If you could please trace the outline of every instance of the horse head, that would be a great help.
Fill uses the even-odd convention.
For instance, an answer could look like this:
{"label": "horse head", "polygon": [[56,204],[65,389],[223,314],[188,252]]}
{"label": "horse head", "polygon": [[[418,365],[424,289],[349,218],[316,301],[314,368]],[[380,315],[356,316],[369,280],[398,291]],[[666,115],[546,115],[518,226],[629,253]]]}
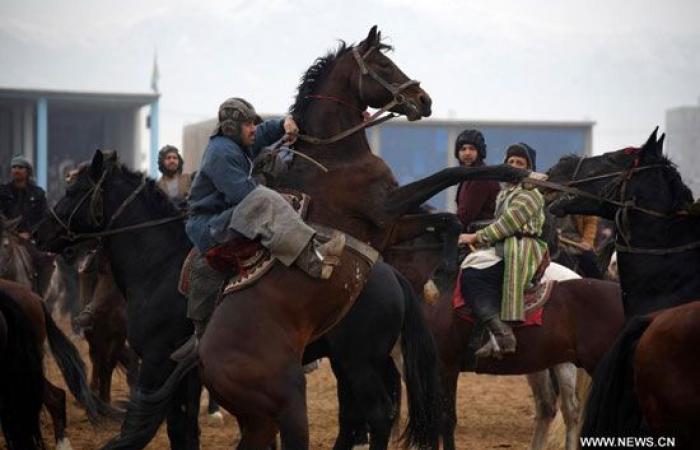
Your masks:
{"label": "horse head", "polygon": [[571,192],[556,196],[550,207],[550,211],[559,216],[571,214],[598,215],[612,220],[624,205],[653,210],[663,214],[673,213],[683,208],[685,203],[692,202],[692,196],[670,161],[662,155],[664,135],[657,139],[657,128],[653,131],[644,145],[638,148],[630,147],[592,157],[566,156],[548,171],[548,181],[572,187],[588,193],[592,197],[584,197]]}

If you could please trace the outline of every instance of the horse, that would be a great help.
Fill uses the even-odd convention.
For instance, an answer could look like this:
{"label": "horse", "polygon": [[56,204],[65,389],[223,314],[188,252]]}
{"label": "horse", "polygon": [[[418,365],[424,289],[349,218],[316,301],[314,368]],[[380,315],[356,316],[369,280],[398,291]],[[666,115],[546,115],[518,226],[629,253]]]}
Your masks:
{"label": "horse", "polygon": [[0,278],[14,280],[23,285],[31,289],[36,288],[36,277],[31,256],[25,245],[20,242],[20,238],[16,231],[16,227],[21,220],[21,217],[9,220],[0,215]]}
{"label": "horse", "polygon": [[107,403],[111,402],[111,390],[112,374],[118,363],[126,370],[127,382],[130,387],[135,387],[139,363],[138,357],[126,342],[127,327],[126,308],[126,301],[115,285],[108,259],[98,247],[81,258],[78,263],[80,304],[84,306],[90,302],[101,307],[94,311],[93,327],[82,330],[89,347],[89,354],[92,364],[91,389],[98,394],[101,400]]}
{"label": "horse", "polygon": [[[115,153],[97,151],[91,163],[81,167],[64,195],[37,228],[36,239],[43,247],[55,252],[66,252],[85,241],[101,237],[104,249],[108,254],[115,283],[126,300],[128,342],[141,360],[137,384],[131,396],[120,434],[106,444],[103,448],[144,448],[152,438],[163,420],[167,420],[168,435],[173,450],[190,450],[199,448],[198,414],[201,385],[198,372],[192,369],[196,361],[180,368],[169,356],[194,333],[192,324],[186,317],[186,298],[176,290],[182,264],[192,245],[185,233],[182,216],[152,180],[121,165]],[[165,384],[169,390],[167,401],[154,410],[143,401],[150,393],[157,392]]]}
{"label": "horse", "polygon": [[[562,184],[565,192],[550,207],[557,214],[591,214],[614,220],[619,275],[627,324],[595,375],[583,434],[591,436],[647,436],[650,424],[645,419],[650,412],[642,410],[635,389],[635,373],[656,373],[657,377],[647,385],[670,387],[665,398],[674,398],[677,411],[686,412],[685,406],[698,400],[688,397],[688,392],[697,392],[697,370],[684,374],[680,372],[656,372],[660,361],[653,362],[644,354],[665,354],[664,366],[678,368],[694,367],[692,356],[681,353],[663,353],[667,340],[653,341],[645,335],[647,327],[654,323],[653,314],[665,308],[674,308],[700,299],[700,281],[696,275],[700,269],[699,219],[688,214],[687,209],[693,200],[691,192],[683,183],[678,171],[663,154],[664,136],[657,138],[657,128],[640,148],[631,147],[589,158],[565,157],[549,170],[549,181]],[[681,426],[679,431],[660,427],[650,430],[658,435],[670,430],[687,436],[696,429],[688,426],[695,416],[687,416],[684,420],[669,414],[666,422],[655,416],[654,424],[675,422]],[[681,330],[684,322],[669,312],[663,322],[667,328],[673,317]],[[687,342],[679,341],[678,345],[691,344],[695,341],[689,337]],[[656,341],[660,347],[653,349]],[[643,339],[646,346],[640,348]],[[668,410],[656,410],[654,414]]]}
{"label": "horse", "polygon": [[[58,327],[53,320],[41,298],[27,287],[13,281],[0,279],[0,290],[13,299],[30,319],[35,332],[37,346],[41,346],[46,341],[59,368],[66,384],[73,395],[84,408],[90,421],[97,424],[102,418],[116,419],[121,417],[120,412],[99,400],[89,389],[84,365],[77,349]],[[58,449],[67,450],[71,448],[70,443],[65,434],[66,424],[66,409],[65,400],[66,396],[64,390],[54,385],[49,380],[44,379],[45,388],[41,391],[43,403],[47,407],[53,422],[55,440]]]}
{"label": "horse", "polygon": [[572,363],[592,374],[604,353],[614,340],[624,323],[619,287],[614,283],[592,279],[572,279],[558,282],[553,286],[550,298],[544,306],[542,326],[517,327],[513,329],[518,341],[518,351],[499,360],[491,359],[478,359],[472,364],[467,364],[470,337],[475,324],[455,315],[452,300],[458,275],[458,266],[454,263],[442,266],[433,278],[440,294],[437,302],[424,304],[424,313],[430,329],[435,339],[441,364],[440,368],[445,408],[441,431],[444,450],[455,449],[454,432],[456,421],[456,387],[459,373],[465,371],[498,375],[528,374],[528,379],[536,399],[537,423],[532,442],[533,448],[541,448],[548,427],[554,417],[556,401],[549,381],[550,375],[546,369],[553,368],[554,375],[563,380],[560,387],[564,392],[562,406],[567,427],[566,448],[576,448],[577,401],[574,393],[573,370],[567,363]]}
{"label": "horse", "polygon": [[40,431],[40,414],[46,388],[43,369],[43,352],[36,330],[30,318],[15,300],[0,288],[0,368],[0,423],[8,450],[42,450],[46,448]]}
{"label": "horse", "polygon": [[[292,268],[273,267],[263,281],[224,299],[215,312],[199,345],[199,354],[175,364],[166,360],[171,352],[191,334],[192,327],[185,317],[185,301],[175,292],[180,265],[189,248],[178,213],[153,201],[163,195],[151,192],[151,182],[133,174],[98,150],[39,228],[36,237],[47,248],[61,250],[76,241],[98,235],[104,238],[111,257],[117,285],[127,294],[130,342],[146,362],[141,372],[147,387],[133,397],[119,437],[105,448],[145,446],[155,432],[167,410],[188,424],[169,427],[172,445],[192,447],[196,441],[196,404],[183,401],[199,390],[198,373],[192,369],[199,363],[209,391],[238,419],[242,435],[239,448],[262,448],[269,444],[281,428],[283,444],[291,449],[308,447],[303,371],[300,364],[305,346],[337,323],[353,304],[369,274],[377,252],[365,243],[385,233],[399,217],[445,188],[466,179],[519,180],[528,173],[505,166],[445,169],[430,177],[399,188],[385,163],[371,152],[362,128],[377,122],[346,106],[351,101],[363,107],[384,105],[380,112],[392,110],[414,120],[430,114],[430,97],[394,65],[381,51],[386,48],[375,26],[360,45],[347,47],[318,61],[305,75],[293,112],[304,133],[326,136],[351,126],[326,140],[303,134],[296,150],[314,160],[295,159],[290,172],[277,186],[306,191],[313,198],[308,217],[320,230],[321,224],[347,232],[351,248],[345,252],[334,277],[321,283]],[[433,441],[437,405],[430,365],[408,368],[429,378],[422,391],[428,404],[415,404],[413,420],[409,419],[408,441],[420,444]],[[428,350],[430,341],[421,343]]]}
{"label": "horse", "polygon": [[[334,450],[351,449],[354,445],[369,443],[369,449],[386,449],[392,429],[400,415],[401,381],[397,367],[402,367],[401,360],[408,359],[410,365],[417,356],[415,351],[401,352],[402,347],[412,348],[414,339],[427,331],[416,327],[421,323],[414,318],[420,314],[420,300],[414,293],[413,277],[403,278],[402,274],[412,275],[417,271],[424,274],[432,273],[444,260],[441,256],[435,257],[427,253],[421,253],[422,247],[411,246],[411,251],[403,251],[401,244],[420,234],[431,249],[436,245],[447,248],[442,242],[445,230],[461,226],[453,214],[426,214],[421,212],[402,217],[387,240],[377,244],[387,264],[376,265],[370,274],[367,284],[346,316],[326,334],[306,347],[303,358],[304,364],[324,356],[329,358],[337,383],[339,428]],[[402,293],[399,297],[395,294],[397,281]],[[388,264],[399,269],[399,274],[395,274]],[[406,380],[410,385],[414,380]]]}
{"label": "horse", "polygon": [[[139,358],[126,341],[127,329],[126,301],[114,282],[109,258],[99,244],[90,244],[91,249],[79,260],[79,280],[80,304],[84,307],[89,303],[100,306],[94,311],[94,321],[91,329],[82,331],[89,345],[89,353],[92,364],[91,387],[106,403],[110,403],[112,374],[117,364],[126,370],[127,382],[132,389],[136,386],[139,366]],[[207,405],[208,420],[211,425],[223,425],[223,416],[215,402],[211,398]]]}

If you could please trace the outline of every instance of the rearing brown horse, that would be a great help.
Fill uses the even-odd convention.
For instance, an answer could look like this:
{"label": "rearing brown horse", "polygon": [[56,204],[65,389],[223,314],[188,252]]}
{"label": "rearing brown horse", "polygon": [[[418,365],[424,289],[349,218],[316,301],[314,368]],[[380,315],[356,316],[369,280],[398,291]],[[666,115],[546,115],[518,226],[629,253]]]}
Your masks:
{"label": "rearing brown horse", "polygon": [[[335,53],[319,59],[303,77],[292,113],[303,132],[321,139],[306,138],[296,148],[329,169],[327,173],[302,160],[295,161],[291,171],[277,186],[304,191],[312,197],[308,221],[341,230],[354,237],[357,244],[346,249],[340,265],[328,281],[313,280],[299,271],[278,265],[258,284],[226,297],[214,314],[200,345],[203,380],[223,406],[238,418],[242,436],[238,449],[262,449],[272,442],[277,431],[281,432],[284,449],[308,449],[308,428],[304,377],[300,363],[305,345],[337,323],[350,308],[362,289],[372,266],[361,253],[367,253],[362,242],[376,241],[407,210],[418,205],[438,191],[458,181],[459,176],[430,179],[399,190],[388,165],[372,153],[364,133],[354,133],[336,141],[332,138],[363,123],[363,112],[367,106],[388,109],[414,120],[430,115],[431,99],[417,84],[408,79],[381,50],[387,49],[375,27],[360,45],[341,48]],[[437,437],[437,404],[434,398],[425,400],[423,423],[414,423],[413,433],[408,433],[410,443],[423,447],[434,444]],[[501,178],[521,175],[514,171],[500,174]],[[423,342],[428,350],[433,343]]]}

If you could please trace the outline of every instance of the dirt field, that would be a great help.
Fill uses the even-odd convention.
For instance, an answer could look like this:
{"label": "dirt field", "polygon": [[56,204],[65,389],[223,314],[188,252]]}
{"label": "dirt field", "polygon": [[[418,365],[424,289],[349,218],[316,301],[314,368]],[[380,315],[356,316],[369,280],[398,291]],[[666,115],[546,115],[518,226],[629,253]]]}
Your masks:
{"label": "dirt field", "polygon": [[[458,449],[480,449],[503,448],[522,449],[527,448],[533,426],[534,411],[531,393],[524,376],[499,377],[483,375],[462,374],[459,381],[457,444]],[[335,381],[328,363],[325,359],[319,369],[307,375],[310,423],[311,449],[332,449],[337,428],[337,402],[335,390]],[[68,393],[68,435],[75,450],[88,450],[97,448],[118,432],[118,424],[113,424],[97,429],[91,426],[72,396]],[[231,449],[237,440],[237,427],[234,419],[226,413],[224,428],[215,428],[207,424],[205,414],[201,413],[202,450]],[[169,448],[165,430],[162,426],[156,437],[147,448],[152,450]],[[50,379],[65,388],[64,383],[52,358],[47,356],[46,364]],[[48,414],[44,412],[42,419],[44,436],[50,448],[55,448]],[[120,373],[116,373],[113,398],[125,397],[125,377]],[[88,365],[87,346],[83,340],[77,343]],[[400,448],[397,444],[390,448]]]}

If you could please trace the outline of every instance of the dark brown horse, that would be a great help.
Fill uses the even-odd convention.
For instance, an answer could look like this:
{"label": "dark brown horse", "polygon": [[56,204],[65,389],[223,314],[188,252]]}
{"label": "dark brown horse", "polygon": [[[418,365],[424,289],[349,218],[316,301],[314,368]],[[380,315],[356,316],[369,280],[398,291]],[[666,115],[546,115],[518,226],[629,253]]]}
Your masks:
{"label": "dark brown horse", "polygon": [[118,363],[126,370],[127,382],[131,388],[135,385],[139,363],[138,357],[126,342],[127,330],[126,301],[114,282],[109,260],[102,253],[102,249],[96,248],[83,257],[79,264],[79,283],[80,303],[84,306],[90,303],[94,306],[92,328],[83,331],[85,338],[89,345],[89,353],[92,364],[91,389],[98,394],[101,400],[107,403],[111,402],[111,390],[112,374]]}
{"label": "dark brown horse", "polygon": [[690,303],[661,311],[646,317],[646,328],[637,345],[634,357],[635,391],[639,400],[642,412],[652,432],[658,436],[676,438],[676,445],[691,449],[700,448],[700,413],[700,358],[690,356],[700,345],[700,300]]}
{"label": "dark brown horse", "polygon": [[0,288],[0,423],[8,450],[32,450],[45,448],[40,427],[40,414],[46,388],[43,370],[43,350],[37,334],[37,330],[30,317],[12,296]]}
{"label": "dark brown horse", "polygon": [[[52,354],[69,388],[75,397],[85,408],[90,420],[96,422],[100,416],[113,417],[118,417],[118,413],[102,402],[91,393],[87,384],[84,365],[77,349],[56,325],[42,300],[29,289],[16,282],[0,279],[0,289],[17,303],[31,321],[37,341],[37,345],[42,346],[47,340]],[[66,433],[66,396],[64,390],[44,379],[45,389],[42,394],[44,404],[47,408],[52,418],[57,449],[71,449]]]}
{"label": "dark brown horse", "polygon": [[[550,170],[550,180],[575,188],[559,198],[552,206],[552,210],[560,214],[592,214],[615,220],[619,271],[627,324],[601,364],[594,378],[583,434],[587,436],[646,437],[651,433],[668,433],[680,439],[676,446],[695,448],[689,442],[697,443],[697,409],[689,410],[688,405],[698,405],[700,395],[695,348],[697,336],[687,329],[688,317],[682,316],[683,311],[690,313],[697,307],[679,308],[685,304],[696,304],[700,296],[700,218],[689,216],[687,209],[694,199],[673,164],[663,156],[663,136],[659,139],[655,130],[641,148],[628,148],[589,158],[565,157]],[[643,370],[644,398],[639,393],[637,369]],[[672,344],[676,350],[669,350],[669,339],[679,339]],[[679,307],[665,312],[655,312],[672,307]],[[669,371],[655,370],[662,367],[674,370]],[[640,401],[645,401],[645,410],[640,405]],[[664,336],[661,330],[666,330],[670,335]],[[654,404],[656,400],[670,403]]]}
{"label": "dark brown horse", "polygon": [[455,315],[452,300],[457,274],[455,270],[437,274],[435,280],[441,294],[439,302],[424,307],[427,321],[437,344],[441,363],[442,386],[445,398],[446,415],[442,430],[443,449],[454,450],[454,429],[456,422],[456,391],[458,374],[463,371],[501,375],[527,374],[543,370],[561,363],[570,362],[592,374],[598,363],[621,329],[624,321],[619,286],[614,283],[592,279],[573,280],[558,282],[554,287],[550,299],[544,308],[544,321],[542,325],[514,329],[518,342],[518,351],[499,360],[491,359],[477,360],[475,368],[467,368],[465,363],[473,324]]}

